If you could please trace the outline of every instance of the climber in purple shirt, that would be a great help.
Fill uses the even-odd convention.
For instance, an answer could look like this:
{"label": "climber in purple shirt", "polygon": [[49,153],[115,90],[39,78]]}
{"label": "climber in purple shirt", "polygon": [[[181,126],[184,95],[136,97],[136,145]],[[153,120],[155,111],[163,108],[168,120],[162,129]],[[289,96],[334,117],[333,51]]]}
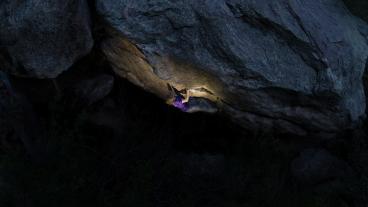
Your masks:
{"label": "climber in purple shirt", "polygon": [[168,84],[169,89],[173,91],[174,93],[174,99],[172,103],[173,106],[183,111],[187,111],[188,109],[188,105],[186,101],[185,103],[185,97],[181,94],[186,92],[185,91],[179,91],[175,88],[172,86]]}
{"label": "climber in purple shirt", "polygon": [[173,106],[175,106],[177,108],[181,109],[182,111],[186,111],[188,110],[188,106],[186,102],[185,104],[183,101],[184,99],[182,95],[176,95],[174,100],[173,102]]}

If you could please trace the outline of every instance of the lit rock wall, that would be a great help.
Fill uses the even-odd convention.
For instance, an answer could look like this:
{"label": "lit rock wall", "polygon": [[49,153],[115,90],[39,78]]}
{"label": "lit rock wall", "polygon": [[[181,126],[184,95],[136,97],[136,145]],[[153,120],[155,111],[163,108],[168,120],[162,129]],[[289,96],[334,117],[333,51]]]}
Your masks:
{"label": "lit rock wall", "polygon": [[96,0],[99,15],[105,20],[111,36],[105,39],[103,49],[117,73],[174,105],[179,95],[187,105],[186,111],[221,112],[242,126],[254,130],[284,132],[305,135],[312,133],[334,133],[340,130],[352,127],[359,123],[365,115],[365,98],[361,80],[367,60],[368,50],[368,27],[366,23],[351,15],[342,2],[338,0],[293,1],[279,0],[272,1],[264,0],[257,1],[243,0],[133,0]]}

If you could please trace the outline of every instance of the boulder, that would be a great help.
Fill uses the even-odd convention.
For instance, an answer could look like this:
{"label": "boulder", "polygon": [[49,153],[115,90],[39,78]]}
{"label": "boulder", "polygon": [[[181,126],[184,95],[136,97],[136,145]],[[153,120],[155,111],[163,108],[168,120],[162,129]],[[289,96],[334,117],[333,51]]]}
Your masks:
{"label": "boulder", "polygon": [[[171,105],[181,100],[189,107],[206,111],[223,113],[245,128],[266,130],[304,135],[317,132],[332,133],[355,126],[364,117],[365,99],[361,80],[368,55],[367,33],[368,25],[351,14],[341,0],[319,0],[311,1],[291,0],[262,0],[258,1],[242,0],[133,0],[95,0],[98,13],[105,21],[109,37],[104,40],[102,47],[116,73],[160,97]],[[206,99],[211,108],[194,106],[198,103],[197,98]]]}
{"label": "boulder", "polygon": [[0,2],[0,67],[15,75],[40,78],[54,78],[67,69],[79,58],[89,53],[93,45],[90,23],[89,7],[86,0],[27,0],[21,1],[5,0]]}
{"label": "boulder", "polygon": [[301,183],[308,185],[325,185],[340,179],[345,179],[351,177],[353,171],[346,162],[343,161],[334,156],[327,151],[323,149],[307,149],[302,151],[300,155],[292,162],[291,167],[291,171],[293,176]]}
{"label": "boulder", "polygon": [[104,74],[100,74],[93,77],[87,79],[79,80],[77,84],[75,84],[73,92],[75,98],[74,102],[83,106],[89,106],[103,99],[104,98],[112,91],[114,82],[114,77],[110,75]]}

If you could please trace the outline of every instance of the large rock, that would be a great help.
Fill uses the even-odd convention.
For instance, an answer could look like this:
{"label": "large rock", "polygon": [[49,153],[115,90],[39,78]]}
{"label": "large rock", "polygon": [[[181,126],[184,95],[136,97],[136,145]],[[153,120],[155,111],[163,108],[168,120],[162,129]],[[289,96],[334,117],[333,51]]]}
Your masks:
{"label": "large rock", "polygon": [[[23,76],[42,78],[54,78],[67,69],[79,58],[83,56],[89,52],[93,45],[93,41],[90,26],[89,8],[86,0],[25,0],[21,1],[7,0],[1,0],[0,5],[0,66],[15,74]],[[3,63],[7,60],[7,64]]]}
{"label": "large rock", "polygon": [[[212,104],[202,104],[204,111],[222,111],[243,126],[251,129],[274,130],[304,135],[309,132],[323,132],[330,133],[353,126],[361,120],[365,110],[365,99],[361,80],[368,54],[367,24],[351,15],[340,0],[316,0],[312,1],[292,0],[262,0],[258,1],[242,0],[121,0],[96,0],[96,6],[99,14],[106,20],[111,36],[105,40],[103,47],[104,51],[117,73],[185,111],[193,107],[198,111],[201,107],[195,107],[196,99],[206,100]],[[186,98],[190,95],[189,103],[177,104]]]}
{"label": "large rock", "polygon": [[299,181],[304,184],[311,185],[322,184],[326,184],[331,181],[338,179],[351,177],[353,172],[351,168],[343,161],[330,154],[328,151],[321,149],[308,149],[301,152],[300,156],[295,159],[291,164],[291,171],[294,177]]}
{"label": "large rock", "polygon": [[114,82],[114,77],[110,75],[104,74],[100,74],[93,77],[81,80],[74,86],[73,95],[75,96],[74,100],[75,104],[79,104],[83,106],[89,106],[103,99],[104,98],[112,91]]}

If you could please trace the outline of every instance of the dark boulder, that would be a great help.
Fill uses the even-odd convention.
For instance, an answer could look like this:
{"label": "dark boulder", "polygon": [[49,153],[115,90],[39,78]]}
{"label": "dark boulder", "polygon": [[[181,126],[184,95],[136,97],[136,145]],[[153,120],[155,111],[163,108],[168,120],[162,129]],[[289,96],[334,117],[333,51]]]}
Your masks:
{"label": "dark boulder", "polygon": [[[106,21],[111,36],[105,39],[103,46],[104,51],[117,73],[148,91],[153,92],[171,104],[181,96],[184,100],[193,97],[204,98],[219,110],[210,109],[211,112],[220,111],[226,114],[233,120],[246,128],[299,134],[304,135],[310,132],[334,133],[342,129],[353,127],[364,117],[365,105],[364,93],[361,80],[368,55],[367,34],[368,25],[351,14],[340,0],[293,1],[279,0],[272,1],[224,0],[187,0],[183,1],[161,0],[152,1],[144,0],[96,0],[97,11]],[[189,105],[197,103],[188,101],[189,108],[202,108]]]}
{"label": "dark boulder", "polygon": [[13,74],[29,77],[44,78],[54,78],[67,69],[79,58],[87,54],[93,46],[93,42],[90,25],[90,21],[89,8],[86,0],[27,0],[23,1],[5,0],[0,2],[0,66]]}
{"label": "dark boulder", "polygon": [[89,106],[101,100],[107,96],[111,91],[113,88],[114,81],[114,77],[110,75],[104,74],[100,74],[93,77],[86,79],[80,80],[75,84],[73,88],[73,92],[75,104],[85,106]]}
{"label": "dark boulder", "polygon": [[346,162],[343,161],[334,156],[327,151],[322,149],[307,149],[302,152],[291,164],[291,170],[294,177],[300,182],[307,185],[324,185],[336,181],[340,179],[345,179],[351,177],[353,172]]}

